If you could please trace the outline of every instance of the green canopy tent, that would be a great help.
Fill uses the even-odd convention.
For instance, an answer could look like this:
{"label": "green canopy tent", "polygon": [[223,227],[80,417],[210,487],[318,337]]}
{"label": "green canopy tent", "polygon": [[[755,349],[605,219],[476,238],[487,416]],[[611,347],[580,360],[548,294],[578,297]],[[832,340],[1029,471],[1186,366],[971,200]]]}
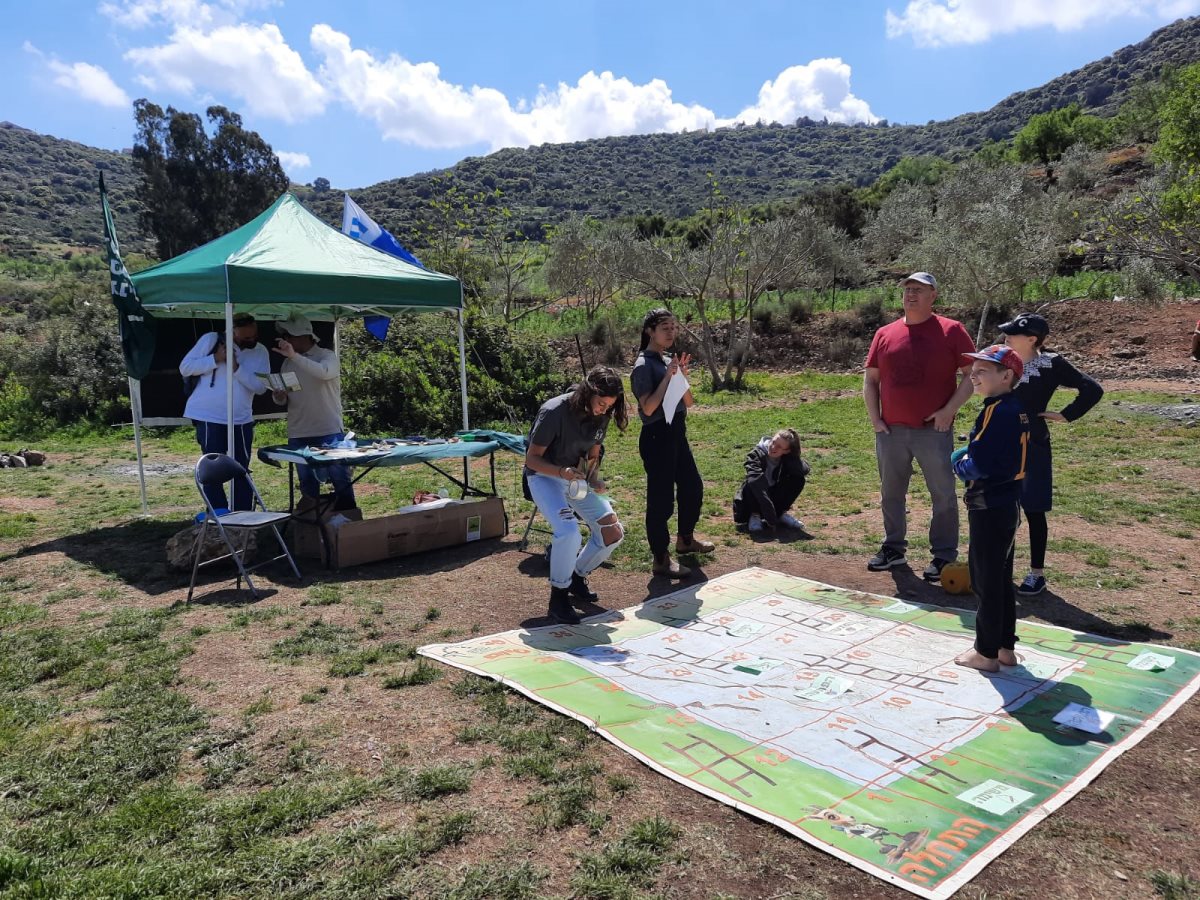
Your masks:
{"label": "green canopy tent", "polygon": [[[279,320],[295,312],[316,320],[337,322],[340,318],[395,314],[402,311],[444,311],[456,314],[458,328],[463,429],[469,429],[461,283],[451,276],[419,268],[337,231],[308,212],[292,193],[285,193],[269,208],[247,224],[200,247],[130,276],[143,306],[152,316],[224,319],[227,345],[232,346],[233,312],[249,312],[261,320]],[[228,355],[227,410],[231,421],[233,404],[232,354]],[[231,427],[229,454],[233,455]]]}

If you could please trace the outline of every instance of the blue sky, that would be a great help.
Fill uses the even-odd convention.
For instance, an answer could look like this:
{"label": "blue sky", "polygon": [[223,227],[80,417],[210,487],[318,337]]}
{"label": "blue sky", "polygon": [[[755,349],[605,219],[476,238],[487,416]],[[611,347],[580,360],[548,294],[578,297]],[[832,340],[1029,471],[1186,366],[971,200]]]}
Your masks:
{"label": "blue sky", "polygon": [[335,187],[352,188],[447,165],[503,147],[580,140],[607,135],[712,128],[740,120],[793,121],[800,115],[834,120],[918,123],[988,108],[1014,91],[1031,88],[1137,41],[1178,17],[1200,13],[1200,0],[784,0],[607,0],[415,3],[406,1],[334,3],[312,0],[44,0],[8,17],[1,43],[7,64],[0,78],[0,119],[52,135],[115,150],[133,143],[132,99],[140,97],[198,113],[215,102],[235,110],[278,151],[290,176],[299,183],[326,176]]}

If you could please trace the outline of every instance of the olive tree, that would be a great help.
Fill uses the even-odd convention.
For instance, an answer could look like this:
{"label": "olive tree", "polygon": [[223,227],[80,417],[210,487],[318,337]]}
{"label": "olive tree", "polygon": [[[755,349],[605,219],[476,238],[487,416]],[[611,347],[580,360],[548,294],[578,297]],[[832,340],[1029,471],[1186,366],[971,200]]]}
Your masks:
{"label": "olive tree", "polygon": [[551,231],[548,242],[547,258],[544,270],[547,284],[557,297],[574,297],[582,304],[588,323],[592,322],[600,309],[612,299],[619,285],[618,277],[617,246],[611,235],[597,222],[572,217]]}
{"label": "olive tree", "polygon": [[1069,239],[1076,222],[1068,195],[1045,190],[1015,165],[986,166],[973,160],[961,164],[933,190],[915,188],[898,191],[890,196],[867,231],[867,240],[882,259],[934,272],[938,276],[943,293],[953,293],[960,301],[980,310],[976,341],[981,343],[990,308],[1006,300],[1019,300],[1027,283],[1049,280],[1056,266],[1059,246]]}

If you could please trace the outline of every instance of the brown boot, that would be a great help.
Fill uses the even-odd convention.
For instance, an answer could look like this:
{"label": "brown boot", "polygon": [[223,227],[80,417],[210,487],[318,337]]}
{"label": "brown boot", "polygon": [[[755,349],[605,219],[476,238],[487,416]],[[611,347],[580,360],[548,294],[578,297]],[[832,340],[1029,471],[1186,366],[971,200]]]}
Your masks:
{"label": "brown boot", "polygon": [[676,550],[677,554],[706,554],[713,553],[715,549],[715,545],[711,542],[702,539],[698,539],[694,534],[685,539],[682,535],[677,537],[676,546]]}
{"label": "brown boot", "polygon": [[679,564],[670,558],[670,554],[664,554],[663,556],[655,558],[652,568],[652,575],[678,579],[686,578],[691,575],[691,570],[687,567]]}

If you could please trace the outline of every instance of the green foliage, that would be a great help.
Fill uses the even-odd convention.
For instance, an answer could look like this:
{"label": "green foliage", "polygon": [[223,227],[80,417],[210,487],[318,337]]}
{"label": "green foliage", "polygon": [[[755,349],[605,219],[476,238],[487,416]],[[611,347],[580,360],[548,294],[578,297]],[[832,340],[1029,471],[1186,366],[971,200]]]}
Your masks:
{"label": "green foliage", "polygon": [[950,163],[938,157],[924,155],[903,158],[877,180],[868,193],[870,201],[875,205],[898,187],[905,184],[931,186],[938,184],[951,167]]}
{"label": "green foliage", "polygon": [[124,364],[116,334],[115,313],[107,298],[77,304],[73,315],[17,324],[14,336],[1,339],[0,377],[4,382],[0,390],[0,433],[31,437],[51,426],[110,423],[127,414],[128,404]]}
{"label": "green foliage", "polygon": [[1200,62],[1174,74],[1160,108],[1160,128],[1158,141],[1154,149],[1156,159],[1193,179],[1200,179]]}
{"label": "green foliage", "polygon": [[[365,333],[348,333],[343,352],[343,396],[348,418],[357,432],[383,434],[387,432],[441,434],[462,422],[457,341],[451,322],[431,315],[395,318],[384,346]],[[506,422],[520,430],[531,420],[541,402],[566,386],[566,379],[557,372],[556,357],[543,341],[507,327],[504,323],[476,316],[467,321],[469,403],[473,422]]]}
{"label": "green foliage", "polygon": [[1094,148],[1105,146],[1110,141],[1110,125],[1098,117],[1082,113],[1078,104],[1073,103],[1060,109],[1035,115],[1029,121],[1016,135],[1013,145],[1014,156],[1020,161],[1047,164],[1060,158],[1067,149],[1078,142]]}
{"label": "green foliage", "polygon": [[206,114],[215,133],[208,135],[198,114],[162,108],[142,98],[133,103],[137,128],[133,157],[141,176],[138,191],[144,227],[155,235],[158,256],[165,260],[201,245],[253,219],[288,188],[289,181],[271,147],[256,132],[244,130],[240,115],[220,106],[209,107]]}

